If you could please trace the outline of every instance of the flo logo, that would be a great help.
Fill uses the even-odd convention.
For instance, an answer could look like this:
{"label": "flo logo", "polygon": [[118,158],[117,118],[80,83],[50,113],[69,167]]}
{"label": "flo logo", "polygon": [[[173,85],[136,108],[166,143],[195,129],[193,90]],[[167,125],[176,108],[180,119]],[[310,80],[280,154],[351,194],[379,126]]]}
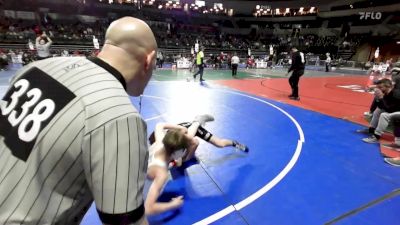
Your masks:
{"label": "flo logo", "polygon": [[359,12],[360,18],[360,20],[366,20],[370,19],[374,20],[378,20],[382,18],[382,13],[380,12]]}

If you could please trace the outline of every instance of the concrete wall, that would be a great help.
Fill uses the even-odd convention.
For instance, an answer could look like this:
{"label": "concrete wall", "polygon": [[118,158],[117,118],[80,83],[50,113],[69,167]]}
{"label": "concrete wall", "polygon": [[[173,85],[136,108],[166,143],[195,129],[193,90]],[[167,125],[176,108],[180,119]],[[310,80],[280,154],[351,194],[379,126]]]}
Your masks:
{"label": "concrete wall", "polygon": [[[356,61],[363,62],[364,62],[368,61],[369,57],[372,47],[370,44],[365,44],[363,45],[362,45],[358,48],[356,53],[353,57],[352,59]],[[371,55],[372,58],[374,53],[374,52],[372,52]]]}
{"label": "concrete wall", "polygon": [[[400,44],[396,44],[396,42],[392,41],[394,42],[384,44],[383,46],[379,46],[380,52],[380,54],[378,60],[383,62],[392,57],[395,62],[400,56]],[[369,44],[364,44],[358,48],[356,53],[355,56],[353,56],[352,60],[363,62],[366,62],[367,60],[371,60],[374,58],[374,54],[377,47],[378,46],[373,46]]]}
{"label": "concrete wall", "polygon": [[400,56],[400,44],[396,44],[396,43],[394,40],[393,42],[385,44],[384,46],[380,47],[380,51],[382,54],[382,59],[385,60],[392,58],[393,58],[393,61],[396,62]]}

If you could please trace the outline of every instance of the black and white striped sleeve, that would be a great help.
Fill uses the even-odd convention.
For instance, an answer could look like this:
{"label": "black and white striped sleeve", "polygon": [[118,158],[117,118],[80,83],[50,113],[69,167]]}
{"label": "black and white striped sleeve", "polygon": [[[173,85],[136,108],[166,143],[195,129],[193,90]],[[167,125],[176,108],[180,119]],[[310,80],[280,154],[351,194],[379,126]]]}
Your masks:
{"label": "black and white striped sleeve", "polygon": [[86,178],[93,195],[99,215],[103,223],[108,224],[134,224],[140,220],[144,215],[143,194],[144,179],[146,175],[148,154],[147,145],[147,134],[146,125],[139,115],[135,113],[111,121],[84,136],[83,151],[83,161]]}

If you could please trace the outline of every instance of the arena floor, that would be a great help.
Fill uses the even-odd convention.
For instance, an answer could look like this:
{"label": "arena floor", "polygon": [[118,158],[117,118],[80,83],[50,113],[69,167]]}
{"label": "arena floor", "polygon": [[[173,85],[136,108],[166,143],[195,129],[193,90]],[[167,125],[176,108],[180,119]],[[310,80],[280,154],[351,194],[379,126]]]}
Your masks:
{"label": "arena floor", "polygon": [[[362,136],[354,131],[366,123],[362,120],[362,113],[368,110],[372,95],[362,91],[368,77],[364,75],[347,75],[340,73],[329,73],[308,70],[300,82],[300,102],[287,99],[290,89],[283,70],[240,70],[237,79],[233,79],[227,70],[205,70],[204,83],[191,81],[191,73],[186,70],[155,70],[154,76],[142,98],[141,113],[148,123],[148,132],[153,131],[155,124],[162,121],[175,122],[189,121],[197,114],[208,113],[215,116],[215,121],[207,124],[206,128],[215,135],[238,140],[250,146],[250,153],[246,155],[232,148],[218,149],[202,141],[196,154],[197,160],[187,164],[184,168],[171,170],[171,178],[160,199],[166,201],[175,196],[184,195],[185,203],[181,209],[148,218],[151,224],[217,224],[230,225],[234,224],[291,225],[297,224],[312,225],[331,224],[398,225],[400,218],[398,211],[400,204],[400,190],[399,169],[384,163],[378,144],[367,144],[361,141]],[[86,215],[82,224],[88,225],[100,224],[94,205]],[[0,72],[0,94],[3,94],[14,71]],[[132,98],[132,102],[139,108],[139,98]]]}

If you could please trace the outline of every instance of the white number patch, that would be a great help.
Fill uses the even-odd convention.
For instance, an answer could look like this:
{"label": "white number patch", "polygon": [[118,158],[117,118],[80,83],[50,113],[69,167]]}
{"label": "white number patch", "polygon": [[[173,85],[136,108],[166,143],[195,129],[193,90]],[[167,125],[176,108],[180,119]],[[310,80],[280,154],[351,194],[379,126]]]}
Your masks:
{"label": "white number patch", "polygon": [[[29,90],[30,85],[29,81],[25,79],[21,79],[13,85],[17,90],[10,97],[11,101],[1,104],[1,109],[3,117],[8,115],[8,120],[12,127],[15,127],[19,125],[18,130],[18,137],[25,142],[29,142],[35,139],[39,133],[41,127],[41,123],[49,118],[54,113],[55,109],[55,104],[53,100],[49,99],[45,99],[39,102],[42,95],[42,91],[40,89],[36,88]],[[25,92],[29,100],[23,103],[21,107],[22,111],[18,114],[18,113],[15,109],[21,99],[25,94]],[[32,113],[28,114],[32,107],[34,107]],[[32,125],[29,128],[28,125]]]}
{"label": "white number patch", "polygon": [[54,117],[70,103],[76,96],[75,94],[62,84],[40,69],[36,67],[32,67],[19,76],[12,87],[6,93],[0,102],[0,135],[3,139],[4,143],[15,157],[26,162],[34,149],[36,140],[46,126],[52,121]]}
{"label": "white number patch", "polygon": [[[21,123],[18,130],[18,135],[20,139],[26,142],[29,142],[36,138],[40,130],[41,124],[44,121],[50,117],[53,113],[55,109],[55,104],[53,100],[49,99],[44,99],[46,100],[41,101],[34,109],[32,113],[27,116]],[[29,123],[33,123],[31,127],[27,132],[26,130]]]}
{"label": "white number patch", "polygon": [[7,102],[2,104],[1,107],[3,117],[4,116],[9,114],[15,107],[18,103],[18,99],[25,94],[29,87],[29,83],[27,80],[23,79],[15,83],[14,86],[14,87],[19,89],[13,93],[10,98],[11,98],[11,103],[10,101],[7,105]]}
{"label": "white number patch", "polygon": [[33,97],[28,101],[27,101],[21,106],[22,110],[22,111],[18,117],[17,116],[17,111],[13,110],[8,118],[8,120],[13,127],[14,127],[20,123],[25,117],[28,113],[30,108],[35,105],[36,105],[42,95],[42,93],[39,89],[35,88],[31,90],[27,93],[28,98],[29,97]]}

